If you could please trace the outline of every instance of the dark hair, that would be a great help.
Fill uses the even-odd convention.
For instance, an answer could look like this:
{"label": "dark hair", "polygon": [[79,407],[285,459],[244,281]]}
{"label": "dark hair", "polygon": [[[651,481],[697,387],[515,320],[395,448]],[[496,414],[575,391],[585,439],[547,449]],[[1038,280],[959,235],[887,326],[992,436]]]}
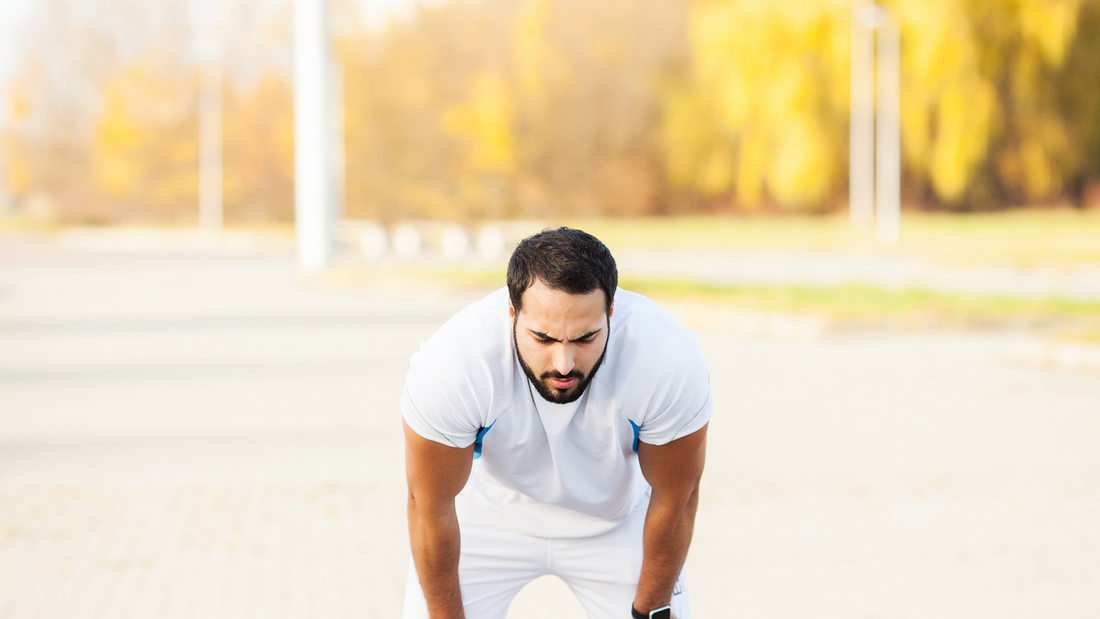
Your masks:
{"label": "dark hair", "polygon": [[587,294],[599,288],[605,292],[606,310],[610,309],[619,280],[615,260],[606,246],[594,236],[580,230],[562,227],[557,229],[546,229],[521,241],[514,251],[510,259],[507,272],[507,284],[512,305],[517,313],[521,310],[521,295],[538,279],[551,289],[561,290],[571,294]]}

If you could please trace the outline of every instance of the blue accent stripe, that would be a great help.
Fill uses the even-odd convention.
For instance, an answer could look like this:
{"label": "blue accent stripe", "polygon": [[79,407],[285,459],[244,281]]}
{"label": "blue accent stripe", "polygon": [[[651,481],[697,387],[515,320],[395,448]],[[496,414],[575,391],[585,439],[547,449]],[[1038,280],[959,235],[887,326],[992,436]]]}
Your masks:
{"label": "blue accent stripe", "polygon": [[632,427],[633,431],[633,450],[636,454],[638,450],[639,434],[641,426],[640,424],[636,424],[631,420],[628,419]]}
{"label": "blue accent stripe", "polygon": [[495,420],[487,427],[483,427],[479,429],[475,440],[474,459],[480,458],[482,450],[482,441],[484,436],[491,428],[495,424],[496,420]]}

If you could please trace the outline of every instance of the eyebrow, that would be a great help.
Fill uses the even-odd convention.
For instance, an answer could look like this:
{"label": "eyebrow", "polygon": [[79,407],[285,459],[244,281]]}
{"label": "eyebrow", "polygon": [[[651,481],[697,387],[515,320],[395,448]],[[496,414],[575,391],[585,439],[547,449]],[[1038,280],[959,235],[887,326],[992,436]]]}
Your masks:
{"label": "eyebrow", "polygon": [[[558,342],[562,342],[562,339],[554,338],[544,333],[531,329],[527,329],[530,333],[540,339]],[[583,334],[577,338],[568,341],[575,342],[590,338],[602,331],[602,327],[601,329],[594,330]]]}

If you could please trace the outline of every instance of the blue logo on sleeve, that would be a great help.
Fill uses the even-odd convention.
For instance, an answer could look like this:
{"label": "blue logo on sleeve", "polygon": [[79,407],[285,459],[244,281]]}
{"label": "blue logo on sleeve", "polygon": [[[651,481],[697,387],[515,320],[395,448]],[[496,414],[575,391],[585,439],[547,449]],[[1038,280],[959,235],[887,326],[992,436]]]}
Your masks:
{"label": "blue logo on sleeve", "polygon": [[633,431],[633,445],[632,447],[635,454],[636,454],[638,450],[638,446],[639,436],[641,426],[640,424],[636,424],[631,420],[628,419],[632,427]]}
{"label": "blue logo on sleeve", "polygon": [[475,439],[474,459],[480,458],[482,450],[482,443],[484,435],[490,430],[493,425],[495,425],[496,419],[489,426],[480,428]]}

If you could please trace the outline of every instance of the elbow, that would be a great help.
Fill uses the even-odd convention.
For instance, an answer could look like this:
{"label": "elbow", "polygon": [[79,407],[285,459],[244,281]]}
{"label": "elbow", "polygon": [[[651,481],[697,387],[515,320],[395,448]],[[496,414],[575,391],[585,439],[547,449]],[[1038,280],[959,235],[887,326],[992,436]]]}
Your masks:
{"label": "elbow", "polygon": [[407,498],[407,512],[410,523],[422,520],[430,516],[433,512],[433,508],[432,501],[427,501],[421,496],[410,489]]}
{"label": "elbow", "polygon": [[690,494],[688,496],[684,508],[684,513],[689,515],[693,518],[698,509],[700,490],[700,481],[697,479],[691,488]]}
{"label": "elbow", "polygon": [[686,484],[680,497],[683,512],[694,514],[698,507],[700,491],[700,482],[698,478],[692,484]]}
{"label": "elbow", "polygon": [[661,487],[652,486],[651,505],[659,505],[673,513],[680,514],[694,514],[698,507],[700,491],[700,484],[698,479],[693,482],[685,483],[681,485]]}
{"label": "elbow", "polygon": [[410,489],[407,496],[407,514],[410,525],[421,523],[430,523],[455,518],[454,497],[434,497],[429,493],[418,493]]}

